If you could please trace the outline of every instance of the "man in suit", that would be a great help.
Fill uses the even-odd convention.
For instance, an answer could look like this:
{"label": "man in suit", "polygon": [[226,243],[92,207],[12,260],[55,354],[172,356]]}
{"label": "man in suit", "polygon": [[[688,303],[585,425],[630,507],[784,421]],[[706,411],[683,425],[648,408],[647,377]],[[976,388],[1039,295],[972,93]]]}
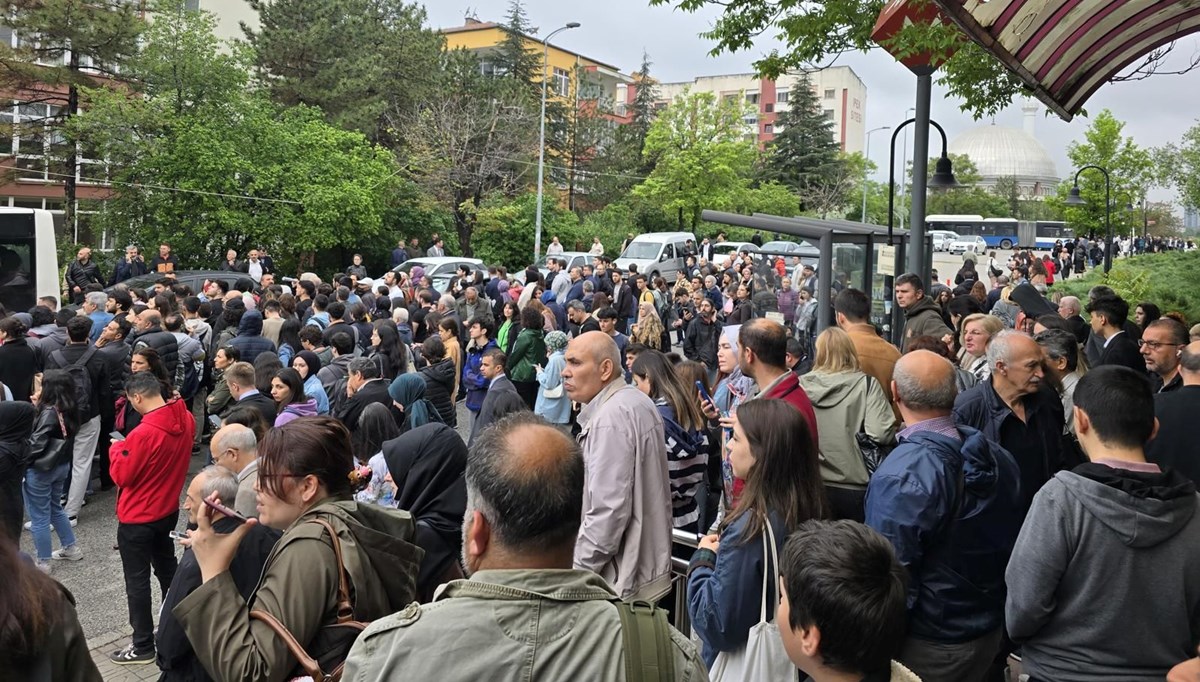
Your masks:
{"label": "man in suit", "polygon": [[1086,344],[1090,330],[1089,324],[1080,314],[1082,307],[1080,300],[1074,296],[1063,296],[1058,303],[1058,313],[1068,322],[1069,328],[1080,344]]}
{"label": "man in suit", "polygon": [[348,366],[348,375],[346,385],[346,394],[348,399],[335,415],[352,433],[357,429],[359,418],[366,407],[373,403],[379,403],[391,409],[393,401],[388,392],[388,382],[380,378],[380,368],[372,358],[359,357],[351,361]]}
{"label": "man in suit", "polygon": [[480,373],[488,383],[488,389],[477,418],[473,422],[468,444],[473,443],[478,435],[488,426],[496,420],[496,405],[504,399],[504,394],[519,397],[514,385],[504,372],[505,363],[507,359],[503,351],[497,348],[493,348],[484,353],[480,368]]}
{"label": "man in suit", "polygon": [[1091,327],[1094,335],[1103,340],[1097,366],[1108,365],[1121,365],[1132,369],[1142,375],[1146,374],[1146,366],[1135,341],[1124,329],[1129,309],[1128,303],[1115,294],[1103,294],[1092,300],[1086,308],[1091,317]]}
{"label": "man in suit", "polygon": [[614,269],[612,273],[613,291],[613,299],[612,306],[617,312],[617,331],[623,334],[627,334],[628,326],[631,319],[636,320],[636,305],[635,296],[629,285],[624,282],[623,272]]}
{"label": "man in suit", "polygon": [[224,375],[230,394],[239,406],[243,405],[251,407],[259,411],[269,426],[274,424],[277,413],[276,403],[268,396],[261,394],[256,387],[254,366],[247,362],[235,362],[227,368]]}
{"label": "man in suit", "polygon": [[244,263],[237,258],[237,253],[234,249],[229,249],[226,254],[225,258],[218,267],[219,270],[231,272],[245,272]]}

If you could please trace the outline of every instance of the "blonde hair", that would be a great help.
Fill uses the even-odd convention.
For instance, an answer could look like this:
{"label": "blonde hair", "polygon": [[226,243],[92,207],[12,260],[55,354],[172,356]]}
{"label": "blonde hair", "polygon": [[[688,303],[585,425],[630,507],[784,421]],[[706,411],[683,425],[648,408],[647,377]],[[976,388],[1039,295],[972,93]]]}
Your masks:
{"label": "blonde hair", "polygon": [[817,372],[833,373],[859,371],[860,366],[854,344],[849,335],[839,327],[829,327],[819,335],[816,341],[816,351],[812,371]]}
{"label": "blonde hair", "polygon": [[980,322],[982,327],[989,335],[989,340],[1005,327],[1002,320],[997,317],[989,314],[981,313],[976,313],[966,316],[962,321],[960,328],[964,335],[968,324],[976,322]]}

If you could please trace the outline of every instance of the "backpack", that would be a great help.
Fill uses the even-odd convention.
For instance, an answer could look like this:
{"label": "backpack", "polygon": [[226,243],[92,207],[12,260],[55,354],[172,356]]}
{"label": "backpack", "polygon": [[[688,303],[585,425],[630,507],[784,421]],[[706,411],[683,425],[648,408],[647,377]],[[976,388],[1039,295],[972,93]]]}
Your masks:
{"label": "backpack", "polygon": [[204,368],[203,362],[189,362],[185,364],[181,361],[184,366],[184,375],[179,389],[181,398],[189,400],[196,395],[200,387]]}
{"label": "backpack", "polygon": [[646,601],[627,602],[612,600],[620,616],[627,681],[632,682],[675,680],[671,633],[665,611]]}
{"label": "backpack", "polygon": [[85,415],[89,413],[92,407],[91,402],[93,394],[93,382],[87,367],[87,363],[97,350],[93,344],[75,363],[68,363],[62,350],[56,350],[51,355],[60,368],[70,376],[76,388],[77,405],[80,415]]}

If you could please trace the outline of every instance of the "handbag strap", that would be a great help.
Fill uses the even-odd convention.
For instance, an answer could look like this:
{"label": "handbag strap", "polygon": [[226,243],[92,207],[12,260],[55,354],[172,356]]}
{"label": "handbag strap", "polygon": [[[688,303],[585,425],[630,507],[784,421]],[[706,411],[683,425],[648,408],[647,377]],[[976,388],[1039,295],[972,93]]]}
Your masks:
{"label": "handbag strap", "polygon": [[[760,614],[760,623],[767,623],[768,581],[768,576],[774,581],[770,584],[778,584],[778,560],[774,534],[768,515],[764,514],[764,531],[762,535],[764,544],[764,552],[763,556],[764,564],[763,570],[762,595]],[[771,560],[768,565],[768,556]]]}
{"label": "handbag strap", "polygon": [[340,541],[334,528],[326,520],[319,518],[313,518],[309,522],[321,525],[327,531],[330,537],[339,572],[339,579],[337,601],[337,623],[341,624],[353,620],[353,605],[351,600],[348,573],[345,567]]}

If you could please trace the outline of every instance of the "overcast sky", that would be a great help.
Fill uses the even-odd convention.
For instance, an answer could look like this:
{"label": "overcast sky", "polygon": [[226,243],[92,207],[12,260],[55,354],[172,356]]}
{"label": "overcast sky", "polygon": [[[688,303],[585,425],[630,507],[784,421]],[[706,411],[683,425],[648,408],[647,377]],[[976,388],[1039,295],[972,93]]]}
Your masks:
{"label": "overcast sky", "polygon": [[[700,37],[718,15],[716,6],[690,15],[667,7],[649,7],[647,0],[607,0],[600,2],[573,0],[525,0],[527,15],[541,35],[572,20],[583,26],[557,35],[555,44],[614,65],[626,74],[639,68],[643,49],[651,55],[653,76],[666,82],[689,80],[697,76],[751,71],[751,61],[779,43],[768,37],[761,38],[753,51],[709,57],[712,43]],[[1127,124],[1125,130],[1141,146],[1152,147],[1178,141],[1186,130],[1195,123],[1191,98],[1180,94],[1200,90],[1200,70],[1182,76],[1161,75],[1143,81],[1106,84],[1084,106],[1093,114],[1107,108]],[[867,128],[898,124],[914,102],[916,77],[880,48],[865,54],[842,55],[837,64],[851,66],[867,86]],[[1064,178],[1074,173],[1065,150],[1072,140],[1082,140],[1090,120],[1080,115],[1068,124],[1054,115],[1038,117],[1036,134],[1057,165],[1058,174]],[[461,25],[468,9],[481,20],[503,22],[508,0],[425,0],[431,25],[438,27]],[[944,126],[950,139],[972,127],[991,124],[991,120],[976,121],[959,110],[959,103],[934,83],[932,117]],[[887,151],[884,133],[874,134],[871,155],[886,180]],[[1200,51],[1200,43],[1192,36],[1179,42],[1172,62],[1185,64],[1192,54]],[[1021,128],[1022,121],[1018,103],[996,117],[995,124]],[[1159,189],[1152,192],[1151,200],[1173,200],[1174,190]]]}

